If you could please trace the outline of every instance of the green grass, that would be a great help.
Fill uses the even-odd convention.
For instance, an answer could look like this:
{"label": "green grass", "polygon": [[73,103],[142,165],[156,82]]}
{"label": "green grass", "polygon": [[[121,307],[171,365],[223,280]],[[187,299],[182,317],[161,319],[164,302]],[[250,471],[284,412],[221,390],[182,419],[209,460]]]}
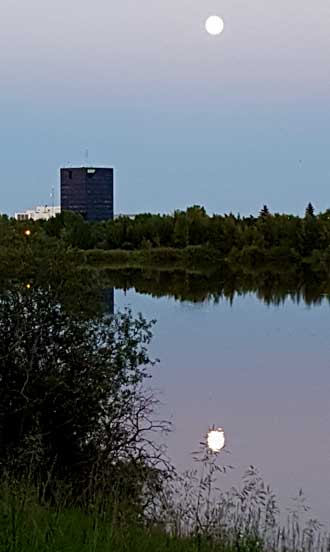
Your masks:
{"label": "green grass", "polygon": [[[13,485],[4,483],[0,484],[0,552],[238,552],[324,552],[328,549],[329,536],[320,534],[317,526],[313,528],[313,524],[301,525],[295,513],[285,528],[272,524],[269,518],[272,537],[267,539],[268,545],[263,545],[265,535],[262,522],[261,501],[256,509],[252,510],[253,501],[247,500],[244,488],[240,501],[245,504],[230,529],[227,523],[231,516],[225,522],[224,511],[218,510],[218,521],[211,531],[197,534],[194,528],[188,537],[179,527],[182,521],[191,511],[191,500],[189,508],[185,508],[183,497],[179,500],[177,513],[174,509],[167,520],[172,528],[171,533],[165,530],[165,522],[152,523],[133,521],[129,514],[125,516],[125,509],[118,515],[119,509],[111,507],[100,508],[100,503],[91,504],[83,509],[65,506],[66,499],[62,497],[51,507],[38,498],[38,494],[31,486],[17,483]],[[274,513],[272,505],[268,513]],[[258,490],[254,497],[258,498]],[[240,509],[235,507],[235,513]]]}
{"label": "green grass", "polygon": [[199,539],[192,537],[177,537],[168,535],[157,528],[145,528],[132,525],[126,525],[124,520],[119,524],[96,513],[86,514],[78,510],[63,508],[57,509],[39,505],[33,495],[27,496],[22,493],[21,497],[12,495],[2,496],[0,500],[0,550],[8,552],[104,552],[108,551],[119,552],[196,552],[207,552],[215,550],[230,552],[231,548],[220,546],[219,541],[216,547],[206,539]]}
{"label": "green grass", "polygon": [[183,249],[164,247],[135,250],[130,251],[126,250],[92,250],[80,251],[82,263],[97,267],[103,267],[110,266],[114,268],[122,268],[129,267],[131,268],[147,266],[151,268],[189,268],[206,267],[221,262],[221,259],[215,257],[214,252],[203,246],[190,246]]}

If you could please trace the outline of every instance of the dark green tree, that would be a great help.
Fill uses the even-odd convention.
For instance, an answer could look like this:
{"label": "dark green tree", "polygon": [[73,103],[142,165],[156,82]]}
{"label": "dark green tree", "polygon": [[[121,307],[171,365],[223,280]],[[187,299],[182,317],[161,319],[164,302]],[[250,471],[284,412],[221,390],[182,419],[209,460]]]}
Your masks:
{"label": "dark green tree", "polygon": [[306,208],[305,213],[305,217],[313,217],[314,215],[314,208],[310,201]]}
{"label": "dark green tree", "polygon": [[176,211],[174,218],[173,241],[175,246],[180,247],[185,247],[189,245],[189,225],[186,213],[180,211]]}
{"label": "dark green tree", "polygon": [[259,214],[260,217],[263,218],[268,217],[270,214],[270,212],[267,206],[268,205],[264,205]]}
{"label": "dark green tree", "polygon": [[1,294],[0,301],[0,471],[10,470],[17,475],[28,473],[41,482],[52,480],[70,483],[76,498],[88,488],[92,475],[100,490],[105,489],[111,492],[115,475],[123,464],[158,468],[163,457],[150,437],[154,430],[168,430],[168,423],[154,420],[153,415],[155,400],[152,394],[145,391],[143,385],[154,362],[149,357],[147,348],[152,336],[151,329],[154,321],[147,323],[140,314],[135,320],[129,311],[113,316],[88,319],[67,312],[50,290],[32,288],[24,291],[18,287]]}

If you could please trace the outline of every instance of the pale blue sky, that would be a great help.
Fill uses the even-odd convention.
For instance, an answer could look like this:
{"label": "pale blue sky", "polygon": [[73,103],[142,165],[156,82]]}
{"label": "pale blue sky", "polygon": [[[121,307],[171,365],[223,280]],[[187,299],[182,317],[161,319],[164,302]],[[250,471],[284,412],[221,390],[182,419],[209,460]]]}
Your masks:
{"label": "pale blue sky", "polygon": [[[52,185],[58,190],[58,168],[66,164],[81,165],[88,147],[90,164],[113,165],[116,169],[116,188],[115,207],[117,212],[169,212],[198,202],[210,212],[256,213],[266,202],[273,211],[302,213],[308,201],[312,201],[318,211],[330,207],[330,171],[329,160],[330,138],[330,5],[328,1],[285,0],[269,3],[264,0],[202,0],[163,1],[59,0],[52,2],[37,0],[2,0],[0,11],[0,63],[1,75],[0,98],[0,157],[2,169],[0,196],[0,212],[11,212],[48,202]],[[226,31],[219,37],[210,37],[204,30],[205,18],[212,13],[223,16]]]}

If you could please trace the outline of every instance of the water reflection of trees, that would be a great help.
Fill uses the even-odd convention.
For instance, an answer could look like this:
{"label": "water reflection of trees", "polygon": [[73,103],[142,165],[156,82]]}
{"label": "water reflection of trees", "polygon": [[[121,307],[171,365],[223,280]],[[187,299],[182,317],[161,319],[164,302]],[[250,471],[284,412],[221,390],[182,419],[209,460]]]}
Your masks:
{"label": "water reflection of trees", "polygon": [[305,269],[297,271],[285,271],[281,272],[269,269],[262,271],[249,272],[238,269],[232,270],[227,265],[208,273],[179,270],[167,271],[136,268],[132,269],[114,269],[106,268],[101,270],[101,280],[117,288],[127,290],[133,287],[137,292],[158,297],[173,297],[178,301],[187,301],[195,303],[206,302],[217,303],[224,299],[232,304],[237,296],[254,293],[258,299],[268,305],[280,305],[289,299],[297,304],[303,302],[308,305],[317,305],[330,300],[330,282]]}
{"label": "water reflection of trees", "polygon": [[46,293],[51,293],[54,299],[61,303],[69,312],[78,314],[83,317],[95,316],[102,310],[108,313],[113,313],[113,292],[110,288],[103,290],[100,284],[98,273],[80,266],[80,257],[78,252],[66,247],[55,239],[49,238],[47,240],[36,232],[27,239],[23,232],[19,233],[15,232],[12,238],[12,242],[0,245],[0,298],[6,291],[14,289],[23,291],[27,289],[36,290],[42,290]]}

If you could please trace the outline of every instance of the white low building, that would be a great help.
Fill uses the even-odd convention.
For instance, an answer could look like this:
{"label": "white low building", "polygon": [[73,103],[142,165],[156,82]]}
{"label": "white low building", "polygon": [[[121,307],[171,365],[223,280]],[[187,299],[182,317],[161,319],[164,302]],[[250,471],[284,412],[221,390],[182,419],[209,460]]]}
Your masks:
{"label": "white low building", "polygon": [[137,214],[128,214],[122,213],[124,214],[115,214],[114,217],[115,220],[125,217],[130,219],[133,220],[136,218]]}
{"label": "white low building", "polygon": [[46,205],[44,206],[36,206],[35,209],[29,210],[22,212],[15,213],[15,219],[19,221],[34,220],[34,221],[39,220],[48,220],[61,212],[61,206],[50,206]]}

